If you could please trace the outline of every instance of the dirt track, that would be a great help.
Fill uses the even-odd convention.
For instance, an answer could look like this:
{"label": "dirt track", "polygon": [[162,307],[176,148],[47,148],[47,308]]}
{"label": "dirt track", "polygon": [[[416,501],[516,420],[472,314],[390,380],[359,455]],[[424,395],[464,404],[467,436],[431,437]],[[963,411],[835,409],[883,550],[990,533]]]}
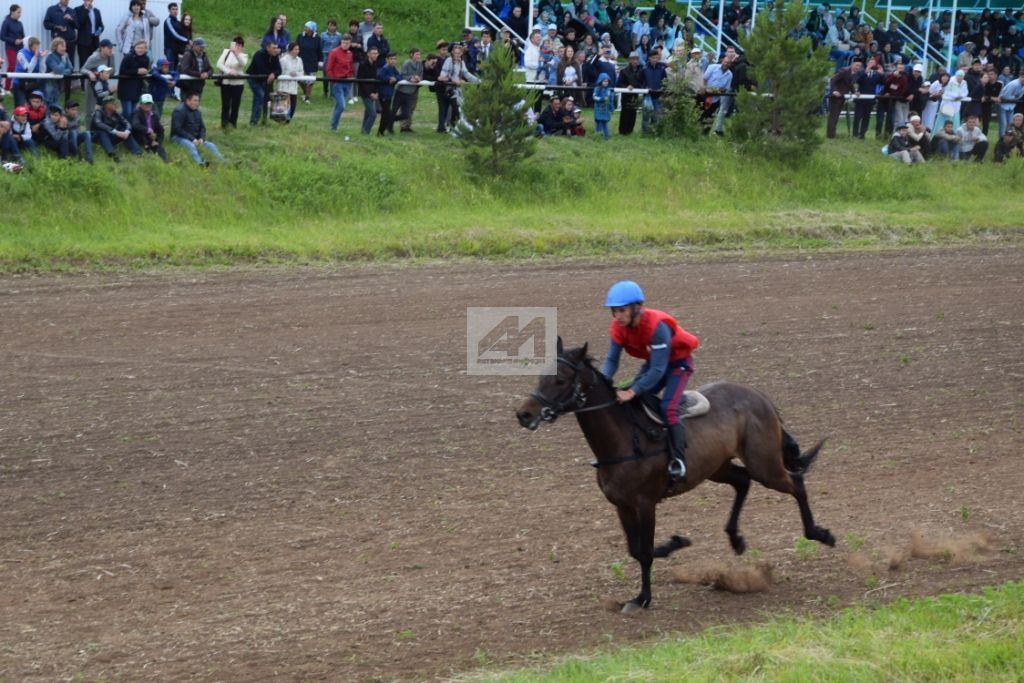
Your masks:
{"label": "dirt track", "polygon": [[[516,664],[536,654],[584,650],[717,623],[756,620],[766,611],[827,612],[851,602],[974,588],[1024,576],[1022,443],[1024,248],[694,261],[638,267],[604,265],[415,267],[2,278],[0,426],[0,681],[105,680],[263,681],[432,679],[490,664]],[[559,306],[559,331],[571,344],[588,340],[602,353],[607,319],[598,302],[607,284],[625,274],[644,283],[651,303],[674,312],[702,341],[694,384],[725,378],[755,385],[772,397],[802,445],[832,437],[808,480],[813,510],[841,542],[805,557],[794,547],[800,523],[794,501],[756,486],[740,523],[749,545],[775,567],[776,583],[765,593],[736,595],[672,581],[672,571],[708,560],[733,562],[723,529],[732,490],[712,483],[660,507],[659,537],[684,532],[695,544],[655,567],[654,608],[633,619],[605,610],[603,602],[635,595],[637,572],[625,549],[613,510],[596,490],[584,441],[571,418],[531,434],[517,426],[512,412],[533,380],[465,376],[465,306]],[[906,560],[890,571],[886,560],[907,552],[915,528],[929,542],[989,535],[987,549]]]}

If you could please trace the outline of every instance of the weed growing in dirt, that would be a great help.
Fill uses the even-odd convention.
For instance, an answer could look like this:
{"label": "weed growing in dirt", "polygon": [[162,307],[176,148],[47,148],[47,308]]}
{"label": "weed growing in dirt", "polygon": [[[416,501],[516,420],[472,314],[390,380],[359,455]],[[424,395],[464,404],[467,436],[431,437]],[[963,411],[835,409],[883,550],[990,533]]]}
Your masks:
{"label": "weed growing in dirt", "polygon": [[865,543],[865,539],[856,533],[851,532],[846,535],[846,542],[847,544],[853,552],[858,552],[863,549]]}
{"label": "weed growing in dirt", "polygon": [[626,579],[625,572],[621,561],[616,561],[611,564],[610,569],[613,576],[617,581],[624,582]]}
{"label": "weed growing in dirt", "polygon": [[795,542],[795,550],[801,560],[807,560],[815,556],[818,551],[818,544],[804,537],[798,537]]}
{"label": "weed growing in dirt", "polygon": [[961,520],[965,523],[969,522],[970,517],[971,513],[970,509],[965,505],[961,505],[959,509],[959,513]]}

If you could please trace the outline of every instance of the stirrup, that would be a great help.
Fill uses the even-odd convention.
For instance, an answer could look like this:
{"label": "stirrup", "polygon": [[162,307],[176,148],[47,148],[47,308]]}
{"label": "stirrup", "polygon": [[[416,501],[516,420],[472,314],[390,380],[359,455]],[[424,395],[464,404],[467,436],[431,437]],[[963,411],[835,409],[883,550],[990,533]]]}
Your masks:
{"label": "stirrup", "polygon": [[679,458],[674,458],[669,461],[668,471],[669,475],[674,479],[680,480],[684,478],[686,473],[686,469],[684,461]]}

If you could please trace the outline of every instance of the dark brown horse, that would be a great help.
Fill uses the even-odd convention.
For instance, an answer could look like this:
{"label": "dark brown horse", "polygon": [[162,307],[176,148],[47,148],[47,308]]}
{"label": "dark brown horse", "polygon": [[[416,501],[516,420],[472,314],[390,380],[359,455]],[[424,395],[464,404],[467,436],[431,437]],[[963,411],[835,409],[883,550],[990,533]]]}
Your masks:
{"label": "dark brown horse", "polygon": [[650,574],[653,561],[691,544],[680,535],[655,548],[655,506],[661,499],[684,493],[708,479],[735,487],[735,497],[725,530],[734,551],[741,555],[747,547],[738,530],[738,520],[751,480],[794,497],[798,504],[806,538],[831,546],[836,542],[829,530],[815,525],[809,504],[803,478],[824,442],[802,454],[796,441],[785,431],[774,405],[759,391],[739,384],[718,382],[699,388],[711,403],[708,414],[686,421],[686,480],[673,484],[667,473],[668,452],[662,429],[645,416],[636,402],[618,405],[613,385],[593,366],[585,345],[565,351],[559,338],[556,374],[542,376],[537,388],[521,405],[516,414],[521,426],[534,430],[543,421],[553,422],[559,416],[573,412],[596,459],[597,482],[607,499],[616,507],[632,557],[640,563],[642,582],[640,594],[622,607],[625,612],[649,606],[651,597]]}

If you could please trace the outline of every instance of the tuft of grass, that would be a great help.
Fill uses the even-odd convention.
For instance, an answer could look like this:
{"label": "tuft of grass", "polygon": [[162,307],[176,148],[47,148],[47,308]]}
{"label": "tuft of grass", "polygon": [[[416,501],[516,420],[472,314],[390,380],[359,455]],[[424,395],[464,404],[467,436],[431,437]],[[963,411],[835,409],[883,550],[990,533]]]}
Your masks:
{"label": "tuft of grass", "polygon": [[853,680],[867,683],[900,680],[930,682],[994,680],[1007,681],[1024,679],[1024,582],[1013,582],[972,595],[957,594],[914,600],[903,599],[877,608],[862,606],[844,609],[830,619],[780,618],[759,625],[714,627],[692,637],[671,639],[653,646],[624,648],[594,655],[567,657],[542,667],[499,673],[481,673],[471,680],[507,683],[581,683],[600,680],[689,681],[697,682],[730,680],[846,682]]}
{"label": "tuft of grass", "polygon": [[802,560],[808,560],[816,555],[818,551],[818,544],[815,542],[801,536],[796,539],[795,544],[795,550],[798,556]]}

